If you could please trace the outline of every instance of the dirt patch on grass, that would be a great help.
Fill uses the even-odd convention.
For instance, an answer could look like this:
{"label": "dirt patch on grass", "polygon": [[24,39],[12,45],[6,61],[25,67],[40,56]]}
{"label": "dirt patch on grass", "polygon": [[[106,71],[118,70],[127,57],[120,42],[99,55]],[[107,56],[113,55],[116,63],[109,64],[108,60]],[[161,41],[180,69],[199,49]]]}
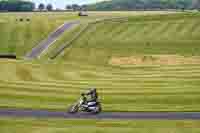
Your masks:
{"label": "dirt patch on grass", "polygon": [[109,64],[114,65],[173,65],[190,64],[200,64],[200,58],[199,56],[183,57],[185,56],[175,55],[148,55],[146,56],[140,56],[122,57],[112,57],[109,62]]}
{"label": "dirt patch on grass", "polygon": [[16,69],[16,74],[21,80],[26,81],[32,81],[37,79],[34,79],[34,78],[31,73],[32,72],[28,71],[29,70],[24,68],[18,67]]}

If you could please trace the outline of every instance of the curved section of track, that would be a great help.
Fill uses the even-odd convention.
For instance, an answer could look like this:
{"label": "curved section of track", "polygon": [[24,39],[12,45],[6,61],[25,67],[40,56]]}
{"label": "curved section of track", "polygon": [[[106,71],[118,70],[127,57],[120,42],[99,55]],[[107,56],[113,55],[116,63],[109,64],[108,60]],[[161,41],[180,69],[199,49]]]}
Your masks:
{"label": "curved section of track", "polygon": [[30,110],[4,109],[0,109],[0,116],[19,117],[37,117],[42,118],[40,117],[49,118],[56,118],[75,119],[128,119],[126,120],[131,119],[155,119],[174,120],[187,120],[185,119],[192,120],[200,120],[200,112],[128,112],[130,113],[122,112],[103,112],[99,114],[95,115],[96,114],[84,113],[70,114],[65,112],[57,111],[38,110]]}
{"label": "curved section of track", "polygon": [[79,21],[72,21],[74,22],[69,22],[64,24],[57,29],[47,37],[47,38],[42,41],[31,50],[31,51],[26,54],[25,59],[32,59],[37,58],[51,45],[58,39],[58,36],[59,38],[62,34],[63,33],[67,30],[71,28],[73,26],[80,23]]}

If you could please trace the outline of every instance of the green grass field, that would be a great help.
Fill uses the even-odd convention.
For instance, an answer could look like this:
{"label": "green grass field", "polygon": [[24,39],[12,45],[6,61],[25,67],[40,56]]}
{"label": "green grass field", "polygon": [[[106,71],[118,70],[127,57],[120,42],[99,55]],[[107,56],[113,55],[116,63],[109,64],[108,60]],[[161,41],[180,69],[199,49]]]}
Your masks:
{"label": "green grass field", "polygon": [[86,90],[90,87],[96,87],[98,88],[103,105],[104,111],[199,111],[200,109],[199,103],[200,99],[199,95],[200,75],[200,65],[186,65],[164,66],[137,66],[129,68],[113,67],[98,67],[91,65],[81,65],[69,62],[64,64],[49,62],[42,65],[35,63],[29,63],[21,61],[14,62],[12,61],[5,63],[1,62],[0,68],[2,71],[2,75],[0,78],[0,86],[1,90],[0,93],[1,98],[0,107],[15,108],[43,109],[62,110],[66,110],[67,106],[73,102],[79,97],[80,93]]}
{"label": "green grass field", "polygon": [[[87,31],[78,38],[70,47],[65,50],[65,53],[54,60],[46,60],[54,48],[50,49],[41,61],[38,60],[29,62],[20,60],[14,61],[1,60],[0,93],[1,98],[0,103],[0,107],[13,108],[45,109],[60,110],[64,110],[79,97],[80,93],[91,87],[98,87],[103,105],[104,111],[200,111],[199,100],[200,102],[200,93],[199,89],[200,81],[200,61],[199,56],[200,50],[198,34],[200,29],[199,24],[199,14],[189,13],[184,14],[158,15],[128,17],[128,21],[123,22],[113,21],[108,21],[90,26]],[[64,42],[65,35],[69,37],[69,33],[65,33],[59,42]]]}
{"label": "green grass field", "polygon": [[[0,53],[17,53],[18,56],[22,56],[29,50],[30,50],[42,40],[46,38],[49,34],[49,33],[53,31],[62,24],[67,21],[73,20],[78,18],[76,14],[77,13],[1,13],[0,16],[0,38],[1,42],[0,49]],[[22,17],[23,21],[19,21]],[[30,21],[26,21],[26,19],[30,19]]]}
{"label": "green grass field", "polygon": [[[107,65],[111,58],[136,56],[167,55],[198,56],[200,52],[200,45],[199,47],[200,39],[200,18],[199,20],[200,14],[173,14],[169,15],[153,15],[147,16],[129,17],[127,21],[116,21],[116,20],[112,22],[108,21],[92,25],[88,29],[70,48],[66,49],[63,59],[69,61],[76,61],[80,63],[85,62],[90,64]],[[101,58],[101,61],[97,60]]]}
{"label": "green grass field", "polygon": [[33,133],[37,132],[42,133],[40,132],[51,133],[78,133],[82,132],[99,133],[119,133],[123,132],[128,133],[161,133],[159,132],[166,133],[186,133],[190,132],[195,133],[199,133],[200,130],[199,121],[168,121],[150,120],[152,121],[146,120],[137,120],[133,121],[125,120],[122,121],[118,120],[109,120],[105,121],[101,120],[75,120],[53,119],[39,119],[33,118],[29,119],[25,118],[21,119],[14,118],[0,118],[0,129],[2,133],[24,133],[29,132]]}
{"label": "green grass field", "polygon": [[[118,17],[116,12],[109,13],[105,12],[101,13],[93,12],[89,18],[81,19],[81,26],[75,27],[61,36],[52,48],[51,46],[43,56],[41,60],[28,61],[20,60],[0,60],[0,108],[44,109],[55,110],[64,110],[80,96],[80,93],[91,87],[96,87],[99,91],[103,106],[104,111],[124,112],[133,111],[200,111],[200,43],[200,14],[196,13],[177,13],[173,14],[139,13],[132,13],[124,12],[119,15],[127,18],[123,21],[119,20],[107,21],[91,25],[76,41],[54,60],[49,59],[60,45],[68,41],[87,23],[96,20],[111,17]],[[92,132],[117,132],[156,133],[164,132],[169,133],[199,132],[199,121],[163,121],[157,120],[145,121],[121,121],[111,120],[107,121],[87,120],[82,120],[36,119],[0,118],[0,129],[3,133],[26,132],[28,131],[53,133],[57,132],[61,133],[75,131],[73,132],[87,131],[89,126]],[[25,46],[19,52],[21,56],[35,44],[25,45],[18,42],[15,46]],[[57,15],[72,20],[74,16]],[[32,38],[33,40],[42,39],[38,37],[37,39]],[[15,44],[9,44],[11,47]],[[102,127],[106,127],[105,131]]]}
{"label": "green grass field", "polygon": [[[41,41],[46,38],[49,34],[65,22],[75,20],[79,20],[82,22],[86,22],[93,21],[97,19],[101,19],[113,17],[129,16],[142,15],[155,14],[155,12],[139,12],[141,13],[133,12],[122,12],[124,13],[116,12],[105,12],[101,13],[95,12],[91,12],[89,17],[85,18],[81,18],[77,16],[77,12],[67,12],[55,13],[51,12],[53,13],[1,13],[0,16],[0,35],[1,42],[0,49],[0,53],[17,53],[18,57],[24,56],[25,53],[30,50]],[[166,13],[164,12],[157,12],[160,14]],[[22,17],[23,21],[21,22],[20,20]],[[27,19],[31,19],[28,22]],[[60,42],[55,42],[58,43]]]}

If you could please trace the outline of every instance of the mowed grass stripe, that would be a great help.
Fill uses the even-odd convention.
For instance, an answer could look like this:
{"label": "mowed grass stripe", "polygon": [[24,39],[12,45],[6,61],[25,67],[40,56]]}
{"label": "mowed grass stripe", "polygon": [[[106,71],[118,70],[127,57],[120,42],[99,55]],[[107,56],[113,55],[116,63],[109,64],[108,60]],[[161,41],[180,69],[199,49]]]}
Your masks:
{"label": "mowed grass stripe", "polygon": [[[126,31],[121,34],[119,34],[119,36],[118,40],[123,40],[128,41],[126,39],[130,37],[128,36],[130,36],[134,37],[134,33],[135,35],[138,29],[139,30],[136,25],[135,27],[134,25],[130,23],[126,24],[130,26],[126,29]],[[134,38],[133,37],[133,39],[134,39]]]}
{"label": "mowed grass stripe", "polygon": [[[137,27],[134,32],[134,34],[130,34],[126,37],[129,37],[129,42],[130,41],[132,40],[132,42],[134,38],[134,40],[142,39],[140,37],[142,36],[140,36],[145,30],[145,29],[149,28],[146,26],[149,24],[143,23],[139,23],[131,26],[136,26]],[[129,36],[129,35],[130,35],[131,36]],[[138,39],[138,37],[139,37],[139,38]],[[131,38],[132,38],[132,39],[131,39]]]}
{"label": "mowed grass stripe", "polygon": [[161,39],[173,39],[174,40],[171,36],[176,34],[176,30],[179,25],[180,22],[171,22],[168,28],[169,29],[165,29],[167,30],[162,33],[164,34],[161,34]]}
{"label": "mowed grass stripe", "polygon": [[15,119],[8,117],[2,117],[4,118],[0,118],[0,130],[5,133],[16,132],[16,133],[23,132],[31,132],[29,131],[37,132],[56,133],[54,132],[64,133],[68,133],[72,131],[74,133],[87,132],[89,128],[90,132],[91,133],[103,132],[106,133],[114,133],[112,132],[119,133],[123,132],[130,133],[134,132],[139,133],[144,133],[148,132],[161,133],[159,132],[166,133],[172,132],[179,133],[185,133],[190,132],[195,133],[199,133],[200,129],[199,128],[199,121],[191,120],[135,120],[137,121],[129,120],[86,120],[78,119],[80,120],[58,119],[36,118],[21,118],[19,119],[15,118]]}
{"label": "mowed grass stripe", "polygon": [[[89,71],[91,70],[83,69],[67,68],[68,70],[73,71],[80,70],[77,72],[72,72],[75,74],[85,75],[90,74],[95,76],[96,74],[97,78],[99,76],[107,77],[105,76],[113,76],[113,78],[118,77],[116,76],[121,76],[134,77],[138,78],[137,77],[153,76],[151,77],[156,76],[154,77],[163,76],[170,77],[171,75],[172,79],[174,77],[189,77],[194,76],[198,77],[200,72],[199,72],[198,68],[196,69],[180,69],[182,70],[174,69],[169,69],[171,70],[163,69],[157,69],[153,70],[147,68],[147,70],[137,69],[139,70],[135,69],[134,71],[129,70],[119,71],[119,72],[116,70],[117,71],[111,70],[112,71],[106,70],[103,72]],[[67,73],[59,73],[57,74],[61,74],[66,75],[71,73],[69,72],[65,72]],[[65,70],[62,68],[61,68],[61,69]]]}
{"label": "mowed grass stripe", "polygon": [[[144,29],[137,25],[143,25],[141,24],[137,24],[133,25],[135,24],[130,24],[129,29],[123,34],[127,36],[122,36],[121,38],[115,37],[119,40],[118,41],[122,40],[127,41],[131,41],[130,39],[131,37],[133,41],[134,40],[136,39],[136,34],[137,36],[138,32],[142,32],[140,31]],[[121,34],[118,34],[119,37]],[[125,38],[122,38],[123,37]]]}
{"label": "mowed grass stripe", "polygon": [[151,93],[154,91],[160,93],[179,92],[199,92],[199,88],[198,85],[193,85],[183,84],[182,87],[180,82],[179,85],[175,84],[163,84],[153,85],[155,84],[148,85],[136,84],[132,85],[130,84],[126,86],[120,86],[116,84],[97,84],[93,83],[92,85],[88,84],[84,85],[83,84],[79,85],[67,85],[63,87],[58,85],[59,86],[39,86],[35,85],[35,86],[32,85],[31,87],[27,85],[16,85],[14,86],[10,85],[5,85],[0,87],[3,91],[5,87],[6,88],[18,90],[20,91],[21,90],[40,92],[53,92],[57,93],[64,92],[79,93],[88,89],[95,85],[100,92],[102,91],[106,92],[115,91],[112,93],[117,92],[123,92],[122,89],[125,91],[124,94],[127,91],[135,93]]}
{"label": "mowed grass stripe", "polygon": [[194,25],[195,21],[193,22],[186,20],[184,22],[180,23],[180,24],[177,29],[177,33],[175,34],[177,37],[178,38],[186,40],[187,38],[185,34],[190,34],[192,33],[188,32],[190,28],[191,25]]}
{"label": "mowed grass stripe", "polygon": [[[144,95],[125,96],[118,94],[120,95],[113,95],[111,100],[110,95],[101,97],[101,99],[103,103],[104,111],[124,111],[122,110],[131,111],[141,111],[141,107],[143,111],[151,111],[157,109],[157,111],[169,111],[167,110],[176,111],[180,110],[179,111],[183,110],[190,111],[198,110],[199,106],[198,107],[199,96],[193,95],[194,94],[189,95],[189,94],[177,96],[175,95]],[[43,96],[41,97],[37,95],[32,95],[27,97],[27,95],[20,95],[22,94],[16,95],[17,94],[9,95],[3,94],[2,99],[3,102],[6,95],[5,100],[8,98],[10,99],[7,103],[7,104],[2,103],[0,106],[3,107],[7,107],[11,108],[15,107],[28,108],[34,108],[41,109],[39,108],[48,109],[60,109],[65,110],[72,102],[76,100],[75,98],[76,96],[70,97],[72,96],[67,95],[63,98],[59,97],[47,97]],[[22,99],[30,102],[25,102],[19,103],[20,99]],[[192,104],[194,106],[191,106],[191,102]],[[181,100],[177,100],[180,99],[181,97]],[[185,102],[182,101],[187,101]],[[121,109],[118,108],[120,107]],[[192,107],[190,108],[187,107]]]}
{"label": "mowed grass stripe", "polygon": [[[117,74],[124,75],[133,75],[131,74],[140,75],[146,75],[153,74],[151,75],[164,74],[162,75],[168,74],[172,75],[174,74],[179,75],[186,74],[192,74],[199,73],[200,71],[198,66],[196,67],[190,66],[186,67],[180,67],[174,66],[174,69],[173,66],[169,67],[164,67],[166,66],[160,67],[154,67],[156,66],[150,67],[147,66],[141,67],[142,66],[134,67],[131,66],[120,71],[118,71],[119,69],[118,67],[111,69],[113,68],[99,68],[95,69],[95,66],[94,68],[90,67],[86,67],[80,66],[82,67],[76,66],[70,66],[66,65],[66,67],[60,67],[60,69],[68,68],[66,69],[73,71],[79,69],[79,72],[74,72],[77,73],[90,73],[97,74],[101,75],[101,73],[104,75],[109,75],[113,74],[113,75]],[[92,70],[97,70],[99,71],[90,71]],[[104,70],[103,72],[98,72],[101,71]],[[133,69],[135,70],[132,70]]]}
{"label": "mowed grass stripe", "polygon": [[[155,32],[157,29],[157,28],[161,26],[161,23],[159,22],[153,22],[151,23],[150,24],[149,28],[146,28],[148,29],[144,32],[143,36],[147,39],[152,40],[153,38],[151,36],[153,32],[154,34]],[[154,38],[155,39],[156,39],[158,38]]]}
{"label": "mowed grass stripe", "polygon": [[195,92],[199,90],[199,81],[193,82],[195,81],[189,82],[167,82],[163,81],[153,82],[149,82],[141,81],[137,82],[131,81],[133,82],[127,82],[121,83],[113,81],[114,82],[107,82],[103,83],[99,82],[88,82],[90,81],[84,82],[80,82],[76,81],[78,82],[67,82],[64,84],[51,84],[47,82],[42,84],[37,82],[31,83],[22,82],[18,83],[1,84],[1,88],[16,88],[25,90],[26,89],[31,91],[34,89],[39,91],[44,89],[45,90],[51,90],[51,91],[55,90],[55,92],[60,91],[58,90],[65,91],[77,92],[83,90],[84,90],[91,87],[91,85],[95,85],[99,90],[103,90],[107,91],[112,90],[114,91],[115,90],[117,91],[121,89],[127,90],[131,90],[134,92],[146,92],[144,91],[150,92],[151,90],[155,90],[158,92],[167,92],[172,90],[180,92],[191,91],[195,91]]}
{"label": "mowed grass stripe", "polygon": [[[98,70],[102,71],[104,70],[107,72],[113,72],[111,71],[117,72],[118,70],[122,70],[118,72],[128,72],[141,70],[142,71],[148,71],[153,73],[157,71],[164,71],[162,70],[169,71],[191,71],[195,70],[199,71],[200,67],[200,65],[198,64],[191,64],[173,65],[134,65],[128,67],[112,66],[98,66],[90,64],[83,64],[79,65],[78,62],[70,62],[72,61],[61,63],[61,64],[53,62],[49,63],[41,64],[43,65],[36,63],[32,62],[28,62],[17,60],[18,61],[10,60],[6,60],[2,59],[1,61],[0,59],[1,67],[5,67],[8,65],[12,65],[21,67],[32,68],[36,69],[43,68],[47,66],[52,66],[49,68],[53,68],[58,67],[62,69],[66,68],[72,70],[80,69],[80,70],[84,69],[85,70]],[[152,56],[150,55],[143,55],[146,56]],[[134,70],[134,71],[132,70],[133,68]],[[198,57],[197,55],[196,57]],[[122,68],[124,69],[121,69]]]}
{"label": "mowed grass stripe", "polygon": [[[143,38],[143,39],[149,37],[146,35],[151,34],[151,31],[156,27],[154,26],[158,24],[154,24],[154,22],[150,23],[144,23],[143,27],[144,25],[144,28],[136,33],[133,37],[139,40]],[[142,26],[141,24],[140,26]]]}
{"label": "mowed grass stripe", "polygon": [[[170,22],[161,22],[159,23],[158,23],[156,28],[151,32],[152,33],[147,36],[149,36],[153,39],[158,40],[160,40],[161,36],[160,38],[161,33],[162,35],[164,31],[165,32],[169,27],[171,25]],[[155,39],[155,35],[156,36],[158,37],[156,37]],[[157,35],[160,35],[158,36]]]}
{"label": "mowed grass stripe", "polygon": [[[112,41],[113,39],[113,37],[117,36],[123,32],[125,32],[127,29],[128,24],[127,26],[127,24],[122,22],[122,23],[116,25],[116,23],[113,31],[112,29],[112,31],[109,35],[109,36],[111,39]],[[95,39],[98,35],[98,34],[94,36],[96,36]],[[107,26],[106,25],[106,27],[107,27]],[[129,26],[129,28],[130,28],[130,27]]]}
{"label": "mowed grass stripe", "polygon": [[[96,86],[100,88],[98,88],[98,92],[102,95],[120,95],[120,94],[129,96],[140,95],[186,95],[200,95],[200,91],[196,88],[192,86],[185,86],[181,88],[180,86],[178,87],[162,87],[163,86],[158,87],[146,87],[138,86],[119,88],[121,87],[115,88],[109,88],[98,86]],[[51,87],[47,88],[47,87],[34,86],[30,87],[18,86],[14,87],[10,86],[6,86],[8,89],[1,91],[1,94],[10,94],[14,93],[23,94],[30,93],[34,95],[46,95],[50,96],[53,95],[57,95],[62,97],[63,95],[67,96],[68,95],[78,95],[85,90],[86,87],[84,86],[80,86],[81,88],[74,86],[72,86],[68,88],[59,88]],[[162,89],[158,89],[161,87],[163,88]],[[2,89],[3,87],[1,86],[0,88]],[[33,88],[36,87],[37,87],[37,89]],[[189,87],[190,89],[190,90],[188,89]],[[122,90],[123,88],[123,92]],[[156,89],[156,93],[155,91]]]}
{"label": "mowed grass stripe", "polygon": [[[154,103],[164,102],[168,103],[167,102],[171,101],[171,105],[172,104],[176,104],[176,101],[181,102],[184,104],[183,99],[189,101],[185,101],[185,103],[192,104],[198,104],[198,100],[200,99],[199,95],[199,91],[198,93],[194,92],[182,93],[120,93],[116,93],[110,94],[112,93],[106,93],[102,92],[98,94],[102,94],[101,98],[106,102],[106,100],[112,103],[115,101],[117,101],[117,103],[126,102],[130,104],[133,103],[137,103],[141,101],[139,100],[144,100],[144,102],[151,102],[150,100],[152,99]],[[8,97],[17,97],[25,99],[30,99],[34,98],[37,99],[37,97],[40,98],[52,98],[52,100],[63,99],[73,99],[71,100],[76,99],[75,97],[79,98],[80,94],[78,93],[71,94],[73,93],[65,94],[61,94],[46,92],[47,93],[33,92],[22,91],[6,90],[0,93],[1,94],[3,100],[4,96],[2,95],[6,95]],[[182,99],[178,99],[178,97],[182,97]],[[156,99],[160,100],[162,101],[156,101]],[[112,94],[112,98],[110,97]],[[175,100],[174,103],[173,102],[173,100]],[[129,102],[127,101],[130,100]]]}
{"label": "mowed grass stripe", "polygon": [[195,25],[191,35],[192,35],[192,38],[196,39],[194,40],[199,40],[200,34],[199,36],[200,28],[200,23],[199,25],[200,21],[199,20],[199,23],[198,23]]}
{"label": "mowed grass stripe", "polygon": [[[130,84],[134,85],[135,83],[140,84],[148,85],[155,84],[173,84],[180,83],[189,84],[193,83],[197,85],[199,85],[198,82],[199,82],[199,78],[193,79],[195,78],[185,78],[179,79],[175,78],[169,79],[167,77],[165,78],[159,79],[161,78],[156,79],[150,78],[144,79],[142,78],[140,79],[126,78],[126,81],[125,78],[107,78],[109,79],[102,78],[98,78],[91,81],[93,78],[82,79],[78,80],[79,79],[75,80],[70,79],[70,77],[66,77],[66,80],[51,80],[47,81],[43,80],[39,81],[30,81],[32,82],[26,81],[21,81],[9,82],[7,83],[12,83],[16,84],[21,83],[29,84],[48,85],[64,85],[72,83],[75,84],[110,84],[121,84],[123,85]],[[3,82],[2,84],[4,84]]]}

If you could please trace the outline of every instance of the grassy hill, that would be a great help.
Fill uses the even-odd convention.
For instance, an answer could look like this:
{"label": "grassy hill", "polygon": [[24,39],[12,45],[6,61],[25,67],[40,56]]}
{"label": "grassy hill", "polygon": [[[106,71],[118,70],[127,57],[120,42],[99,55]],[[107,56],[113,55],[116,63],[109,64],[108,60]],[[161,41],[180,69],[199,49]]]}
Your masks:
{"label": "grassy hill", "polygon": [[[66,110],[68,106],[78,99],[81,93],[91,87],[97,87],[104,111],[120,112],[137,111],[200,111],[200,41],[200,14],[196,13],[160,14],[153,14],[135,13],[132,16],[130,12],[119,13],[127,19],[119,20],[106,21],[90,25],[88,29],[61,54],[54,60],[49,59],[57,48],[62,44],[70,39],[75,33],[80,31],[80,27],[89,21],[95,20],[98,18],[105,18],[106,12],[101,13],[94,13],[92,17],[86,18],[83,23],[79,26],[75,27],[72,31],[64,33],[62,37],[55,43],[55,46],[50,48],[41,60],[28,61],[20,60],[0,60],[0,108],[40,109],[57,110]],[[142,121],[92,120],[73,120],[24,118],[22,119],[3,117],[0,120],[0,131],[4,133],[16,132],[18,133],[30,131],[37,132],[72,132],[88,131],[88,126],[91,132],[135,132],[142,133],[151,132],[156,133],[161,132],[165,133],[172,132],[180,133],[193,132],[199,132],[199,121],[174,121],[146,120]],[[66,16],[58,14],[59,22],[54,25],[53,22],[41,21],[39,16],[34,16],[35,20],[32,26],[26,22],[22,22],[21,27],[15,28],[11,28],[9,33],[5,32],[5,36],[1,39],[7,42],[6,37],[13,35],[11,39],[10,46],[17,46],[20,56],[35,45],[34,41],[42,39],[38,34],[46,36],[48,31],[58,24],[62,22]],[[36,32],[29,38],[29,30],[34,32],[34,26],[38,28],[36,31],[45,31],[44,33]],[[41,27],[36,24],[39,20],[43,25],[48,24],[47,28]],[[13,49],[1,45],[2,50],[8,51]],[[4,18],[11,19],[14,23],[14,17],[5,15]],[[111,12],[109,16],[116,16],[117,12]],[[18,31],[24,31],[15,38],[13,36],[18,35]],[[24,23],[27,23],[26,31],[24,28]],[[75,16],[70,16],[65,19],[71,19]],[[41,16],[42,20],[48,16]],[[32,42],[28,46],[26,42]]]}
{"label": "grassy hill", "polygon": [[48,109],[57,110],[66,110],[67,107],[78,98],[81,92],[86,90],[91,87],[97,87],[103,103],[104,111],[200,111],[199,103],[200,99],[199,83],[200,83],[200,65],[199,52],[200,54],[199,35],[200,30],[199,23],[199,14],[189,13],[185,14],[155,15],[130,17],[122,21],[107,21],[91,25],[70,47],[66,49],[64,53],[54,60],[46,60],[45,58],[40,61],[13,61],[1,60],[0,91],[1,100],[0,107],[13,108]]}
{"label": "grassy hill", "polygon": [[124,20],[119,20],[107,21],[96,24],[91,25],[84,34],[81,35],[79,39],[75,41],[71,47],[66,50],[65,54],[62,58],[68,61],[75,61],[80,63],[85,62],[85,63],[107,65],[113,58],[115,59],[123,57],[127,57],[136,56],[136,58],[143,58],[147,57],[147,61],[151,61],[154,59],[162,60],[165,57],[158,57],[165,55],[174,56],[174,61],[181,60],[179,56],[199,56],[200,52],[200,45],[199,47],[200,39],[200,18],[199,20],[200,14],[190,13],[186,14],[181,14],[159,15],[140,16],[136,17],[130,17]]}
{"label": "grassy hill", "polygon": [[19,62],[5,62],[1,61],[0,69],[2,70],[0,80],[0,94],[1,98],[0,107],[13,108],[45,109],[58,110],[64,110],[79,97],[80,93],[91,87],[97,87],[103,104],[104,111],[180,111],[199,111],[200,109],[199,103],[200,99],[199,94],[200,94],[199,90],[200,80],[199,81],[200,69],[199,64],[195,65],[179,65],[169,66],[165,65],[161,66],[150,66],[142,65],[129,68],[113,67],[99,67],[91,65],[84,65],[82,64],[69,62],[64,64],[54,63],[47,63],[43,64]]}
{"label": "grassy hill", "polygon": [[[1,13],[0,16],[0,38],[1,42],[0,49],[0,53],[17,53],[19,57],[20,56],[23,56],[27,51],[32,49],[32,47],[36,45],[42,40],[48,36],[50,32],[54,31],[54,30],[66,21],[67,21],[78,18],[76,17],[78,16],[74,13]],[[21,22],[20,19],[24,19]],[[27,21],[28,18],[31,21]]]}

